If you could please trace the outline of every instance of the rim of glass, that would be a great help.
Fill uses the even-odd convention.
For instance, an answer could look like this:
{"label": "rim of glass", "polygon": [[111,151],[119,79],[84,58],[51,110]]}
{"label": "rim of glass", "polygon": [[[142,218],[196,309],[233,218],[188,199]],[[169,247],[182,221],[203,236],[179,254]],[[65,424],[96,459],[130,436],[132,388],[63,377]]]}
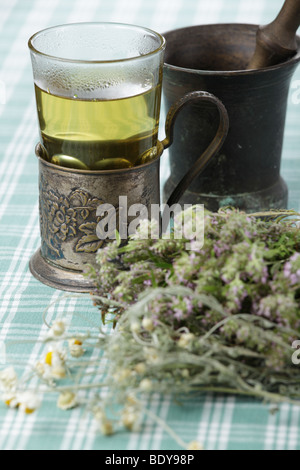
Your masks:
{"label": "rim of glass", "polygon": [[[145,58],[156,54],[161,51],[165,49],[166,41],[164,37],[160,34],[155,31],[145,27],[131,24],[111,22],[80,22],[78,23],[70,23],[49,27],[37,32],[31,36],[28,42],[28,46],[31,51],[37,54],[46,58],[51,59],[58,61],[81,64],[106,64],[124,62],[128,62]],[[35,48],[33,43],[36,38],[46,32],[57,29],[76,26],[88,26],[91,25],[104,25],[113,26],[126,27],[150,33],[155,36],[160,40],[160,46],[153,51],[146,54],[141,55],[128,58],[121,59],[103,60],[93,60],[71,59],[56,56],[42,52]]]}

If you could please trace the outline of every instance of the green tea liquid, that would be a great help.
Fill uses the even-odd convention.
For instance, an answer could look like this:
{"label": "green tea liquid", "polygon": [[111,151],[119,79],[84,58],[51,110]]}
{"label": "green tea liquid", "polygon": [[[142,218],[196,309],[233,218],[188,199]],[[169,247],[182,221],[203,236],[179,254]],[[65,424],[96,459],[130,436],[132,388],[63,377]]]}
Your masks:
{"label": "green tea liquid", "polygon": [[72,99],[54,95],[44,91],[35,85],[36,98],[42,142],[48,154],[49,160],[62,166],[100,170],[130,167],[141,163],[141,158],[157,145],[159,119],[161,95],[161,86],[149,90],[144,93],[124,98],[109,100],[86,100],[78,99],[75,95]]}

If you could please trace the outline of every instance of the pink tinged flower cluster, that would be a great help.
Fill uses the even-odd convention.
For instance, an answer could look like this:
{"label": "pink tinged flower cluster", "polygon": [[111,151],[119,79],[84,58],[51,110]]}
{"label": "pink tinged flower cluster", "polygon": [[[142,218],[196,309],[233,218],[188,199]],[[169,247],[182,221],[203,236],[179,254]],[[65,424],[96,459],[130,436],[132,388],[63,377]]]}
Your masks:
{"label": "pink tinged flower cluster", "polygon": [[288,280],[289,280],[291,286],[296,286],[294,285],[300,284],[300,255],[299,253],[295,253],[290,259],[287,263],[285,263],[283,270],[284,277]]}

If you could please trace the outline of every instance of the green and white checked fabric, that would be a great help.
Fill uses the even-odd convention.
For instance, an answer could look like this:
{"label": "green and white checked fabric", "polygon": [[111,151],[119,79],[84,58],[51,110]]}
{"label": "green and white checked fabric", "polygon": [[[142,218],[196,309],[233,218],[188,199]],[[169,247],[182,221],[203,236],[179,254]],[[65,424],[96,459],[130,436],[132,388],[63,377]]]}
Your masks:
{"label": "green and white checked fabric", "polygon": [[[28,38],[37,31],[56,24],[87,21],[107,21],[137,24],[148,27],[162,33],[171,29],[197,24],[225,22],[265,23],[274,18],[282,4],[282,0],[209,0],[110,0],[51,0],[0,0],[0,330],[0,341],[6,343],[6,364],[13,364],[21,375],[28,364],[35,364],[41,357],[43,347],[40,342],[46,331],[42,318],[43,310],[62,294],[39,283],[31,275],[28,268],[29,259],[39,246],[38,187],[38,171],[34,151],[38,136],[31,67],[27,43]],[[169,398],[154,395],[149,404],[150,409],[161,417],[187,442],[197,439],[203,443],[206,449],[300,449],[300,408],[282,403],[277,414],[270,414],[269,407],[254,400],[229,396],[206,395],[181,407],[172,403]],[[0,404],[0,450],[63,450],[92,450],[170,450],[179,448],[173,439],[155,423],[147,419],[140,434],[121,433],[109,439],[98,434],[89,416],[79,409],[64,413],[56,408],[56,395],[47,395],[39,412],[29,416],[6,408],[4,404]],[[289,207],[300,210],[300,68],[295,75],[289,99],[282,171],[290,190]],[[64,311],[71,317],[74,311],[91,321],[97,320],[98,312],[87,297],[65,298],[50,308],[47,314],[47,321],[51,322]],[[167,154],[162,158],[162,182],[168,177]],[[74,319],[72,332],[84,331],[82,320]],[[3,353],[0,358],[0,369],[5,367]]]}

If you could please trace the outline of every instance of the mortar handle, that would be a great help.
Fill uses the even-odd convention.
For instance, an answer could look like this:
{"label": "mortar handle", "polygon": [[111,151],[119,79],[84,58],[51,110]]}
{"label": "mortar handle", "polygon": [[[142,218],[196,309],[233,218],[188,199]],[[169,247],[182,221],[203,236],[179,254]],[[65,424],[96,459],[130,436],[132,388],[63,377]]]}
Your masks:
{"label": "mortar handle", "polygon": [[247,69],[257,69],[278,64],[291,57],[296,53],[298,48],[296,38],[296,33],[300,23],[300,0],[286,0],[280,12],[274,21],[267,25],[258,27],[256,42],[256,49],[254,54],[248,65]]}
{"label": "mortar handle", "polygon": [[217,108],[219,112],[220,120],[218,129],[214,138],[206,150],[202,154],[183,178],[172,193],[167,202],[167,207],[170,207],[174,204],[178,203],[182,195],[194,180],[206,167],[212,158],[216,155],[223,145],[228,133],[229,127],[229,120],[227,110],[221,101],[216,97],[208,92],[200,91],[195,91],[186,94],[171,107],[167,115],[165,128],[166,134],[166,138],[161,143],[166,150],[173,142],[173,136],[175,121],[177,116],[182,109],[184,107],[194,101],[197,102],[201,101],[213,103]]}

